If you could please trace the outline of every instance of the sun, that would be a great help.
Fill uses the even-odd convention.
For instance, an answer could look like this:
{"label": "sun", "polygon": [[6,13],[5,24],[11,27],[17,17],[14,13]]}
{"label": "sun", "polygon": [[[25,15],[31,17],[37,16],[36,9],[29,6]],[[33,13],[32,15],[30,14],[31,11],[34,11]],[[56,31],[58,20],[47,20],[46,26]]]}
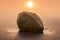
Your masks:
{"label": "sun", "polygon": [[27,5],[30,9],[33,5],[33,4],[30,0],[27,4]]}

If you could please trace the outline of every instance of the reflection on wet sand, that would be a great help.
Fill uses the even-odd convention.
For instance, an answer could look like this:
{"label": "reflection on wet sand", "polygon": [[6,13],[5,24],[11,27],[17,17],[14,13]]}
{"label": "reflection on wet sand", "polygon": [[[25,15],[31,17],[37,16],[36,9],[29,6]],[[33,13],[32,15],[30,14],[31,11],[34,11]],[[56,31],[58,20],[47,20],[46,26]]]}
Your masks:
{"label": "reflection on wet sand", "polygon": [[60,29],[55,30],[57,31],[52,30],[52,31],[48,29],[44,30],[44,32],[42,33],[33,33],[23,32],[19,32],[15,31],[15,28],[13,33],[12,31],[11,33],[11,29],[7,31],[0,31],[0,40],[59,40],[60,38],[60,33],[59,35],[60,32],[56,32]]}
{"label": "reflection on wet sand", "polygon": [[44,30],[44,33],[34,33],[22,32],[18,32],[18,33],[15,38],[15,40],[19,39],[22,40],[40,40],[41,39],[42,40],[49,39],[49,37],[51,37],[53,33],[53,32],[48,31],[50,30]]}
{"label": "reflection on wet sand", "polygon": [[12,39],[17,40],[40,40],[41,39],[42,40],[49,39],[53,37],[53,33],[52,32],[48,32],[46,29],[43,34],[38,33],[34,33],[22,32],[17,32],[16,34],[12,33],[10,33],[10,37],[13,36]]}
{"label": "reflection on wet sand", "polygon": [[39,40],[37,38],[41,37],[43,34],[37,33],[33,33],[23,32],[19,32],[16,36],[16,40],[18,39],[23,40]]}

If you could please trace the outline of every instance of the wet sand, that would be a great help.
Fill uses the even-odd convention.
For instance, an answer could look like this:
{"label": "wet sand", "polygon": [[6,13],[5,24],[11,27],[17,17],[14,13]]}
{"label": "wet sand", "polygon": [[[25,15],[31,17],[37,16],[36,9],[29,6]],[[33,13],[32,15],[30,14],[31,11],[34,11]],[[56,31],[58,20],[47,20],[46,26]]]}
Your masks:
{"label": "wet sand", "polygon": [[[0,40],[60,40],[60,26],[55,26],[57,27],[53,26],[50,26],[45,28],[43,33],[42,34],[38,33],[34,33],[22,32],[12,32],[10,31],[11,32],[5,31],[1,30],[3,31],[0,30]],[[15,30],[15,29],[14,28],[14,30]]]}

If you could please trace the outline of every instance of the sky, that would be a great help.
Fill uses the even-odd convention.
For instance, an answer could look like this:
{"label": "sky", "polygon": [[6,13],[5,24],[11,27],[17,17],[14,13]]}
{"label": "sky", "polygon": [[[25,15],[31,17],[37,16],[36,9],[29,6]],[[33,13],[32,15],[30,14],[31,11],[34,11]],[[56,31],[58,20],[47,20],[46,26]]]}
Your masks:
{"label": "sky", "polygon": [[[41,19],[45,27],[46,26],[60,26],[60,0],[4,0],[0,0],[0,29],[17,29],[18,28],[17,25],[16,21],[17,19],[18,14],[23,11],[31,11],[37,14]],[[30,8],[27,6],[27,2],[30,1],[32,1],[33,5],[32,8]]]}

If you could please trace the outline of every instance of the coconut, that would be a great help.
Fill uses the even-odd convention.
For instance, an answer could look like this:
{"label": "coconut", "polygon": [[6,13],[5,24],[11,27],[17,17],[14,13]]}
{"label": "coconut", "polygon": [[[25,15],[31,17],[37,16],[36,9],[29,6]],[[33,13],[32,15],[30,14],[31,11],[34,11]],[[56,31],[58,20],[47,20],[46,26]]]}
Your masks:
{"label": "coconut", "polygon": [[37,14],[30,12],[22,12],[18,14],[17,20],[17,24],[20,32],[38,32],[42,33],[44,28],[43,24],[40,18]]}

